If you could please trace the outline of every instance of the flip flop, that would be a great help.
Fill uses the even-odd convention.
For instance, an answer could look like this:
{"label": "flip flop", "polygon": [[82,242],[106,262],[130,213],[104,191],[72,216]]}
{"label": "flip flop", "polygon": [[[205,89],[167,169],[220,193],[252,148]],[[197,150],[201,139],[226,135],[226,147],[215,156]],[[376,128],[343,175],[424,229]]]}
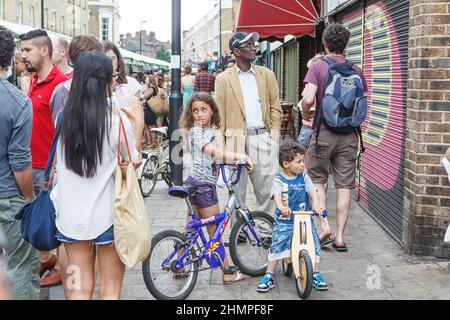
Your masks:
{"label": "flip flop", "polygon": [[223,280],[223,284],[227,285],[234,284],[234,283],[242,281],[247,279],[244,274],[239,271],[235,273],[237,274],[236,275],[233,280],[229,280],[227,281]]}
{"label": "flip flop", "polygon": [[337,243],[333,242],[332,246],[336,251],[340,252],[344,252],[348,251],[348,249],[346,245],[345,244],[341,246],[336,245],[336,244]]}
{"label": "flip flop", "polygon": [[331,235],[322,240],[320,242],[321,247],[325,246],[335,241],[335,237],[332,237]]}

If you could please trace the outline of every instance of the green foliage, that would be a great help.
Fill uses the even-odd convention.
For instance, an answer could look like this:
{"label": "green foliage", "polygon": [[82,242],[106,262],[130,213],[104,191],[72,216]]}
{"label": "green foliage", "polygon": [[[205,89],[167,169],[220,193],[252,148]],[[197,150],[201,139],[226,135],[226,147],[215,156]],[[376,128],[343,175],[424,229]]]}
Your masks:
{"label": "green foliage", "polygon": [[162,49],[156,53],[156,59],[159,59],[168,62],[170,62],[171,56],[170,57],[170,52],[165,50],[164,48],[160,48]]}

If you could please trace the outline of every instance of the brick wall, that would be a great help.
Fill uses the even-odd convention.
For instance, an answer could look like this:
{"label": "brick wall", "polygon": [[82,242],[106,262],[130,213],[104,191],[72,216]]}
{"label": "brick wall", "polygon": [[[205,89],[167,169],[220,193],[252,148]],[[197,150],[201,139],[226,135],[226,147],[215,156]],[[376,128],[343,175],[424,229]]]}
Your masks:
{"label": "brick wall", "polygon": [[410,0],[409,60],[408,71],[408,93],[405,180],[405,194],[403,242],[404,249],[410,253],[450,258],[450,245],[443,243],[444,234],[450,219],[450,185],[444,168],[441,162],[442,157],[450,143],[450,2],[443,0]]}

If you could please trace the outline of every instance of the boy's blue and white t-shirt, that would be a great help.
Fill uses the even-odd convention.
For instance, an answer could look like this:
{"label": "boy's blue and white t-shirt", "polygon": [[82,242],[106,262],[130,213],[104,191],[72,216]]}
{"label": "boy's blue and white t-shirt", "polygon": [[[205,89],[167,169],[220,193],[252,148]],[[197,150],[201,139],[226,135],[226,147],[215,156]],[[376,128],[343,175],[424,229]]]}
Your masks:
{"label": "boy's blue and white t-shirt", "polygon": [[197,180],[210,183],[215,185],[217,182],[219,174],[218,166],[212,157],[203,151],[203,149],[207,144],[211,143],[217,147],[219,145],[215,135],[215,129],[212,127],[194,127],[189,130],[188,138],[192,159],[192,167],[190,176],[194,179]]}
{"label": "boy's blue and white t-shirt", "polygon": [[[273,195],[277,194],[281,196],[282,202],[286,205],[293,211],[309,211],[311,208],[308,193],[317,191],[310,177],[305,173],[301,173],[295,177],[291,178],[285,176],[283,173],[280,172],[275,175],[273,182],[272,191]],[[275,212],[277,220],[282,214],[278,207]],[[294,218],[292,214],[289,220],[281,220],[279,221],[293,222]]]}

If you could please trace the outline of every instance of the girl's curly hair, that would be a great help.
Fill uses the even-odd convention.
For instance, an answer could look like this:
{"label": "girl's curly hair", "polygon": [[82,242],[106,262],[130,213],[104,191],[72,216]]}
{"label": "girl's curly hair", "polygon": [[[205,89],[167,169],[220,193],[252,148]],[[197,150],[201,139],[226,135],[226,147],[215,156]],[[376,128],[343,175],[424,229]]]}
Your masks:
{"label": "girl's curly hair", "polygon": [[211,107],[212,113],[211,125],[214,125],[218,130],[220,127],[220,117],[218,108],[212,96],[205,92],[197,92],[192,95],[187,104],[181,116],[179,123],[179,128],[182,129],[187,130],[191,129],[194,125],[194,118],[191,110],[193,103],[197,101],[201,101],[207,103]]}
{"label": "girl's curly hair", "polygon": [[5,69],[9,67],[11,65],[13,54],[14,56],[15,44],[14,37],[11,31],[8,29],[2,26],[0,26],[0,64],[1,68]]}

